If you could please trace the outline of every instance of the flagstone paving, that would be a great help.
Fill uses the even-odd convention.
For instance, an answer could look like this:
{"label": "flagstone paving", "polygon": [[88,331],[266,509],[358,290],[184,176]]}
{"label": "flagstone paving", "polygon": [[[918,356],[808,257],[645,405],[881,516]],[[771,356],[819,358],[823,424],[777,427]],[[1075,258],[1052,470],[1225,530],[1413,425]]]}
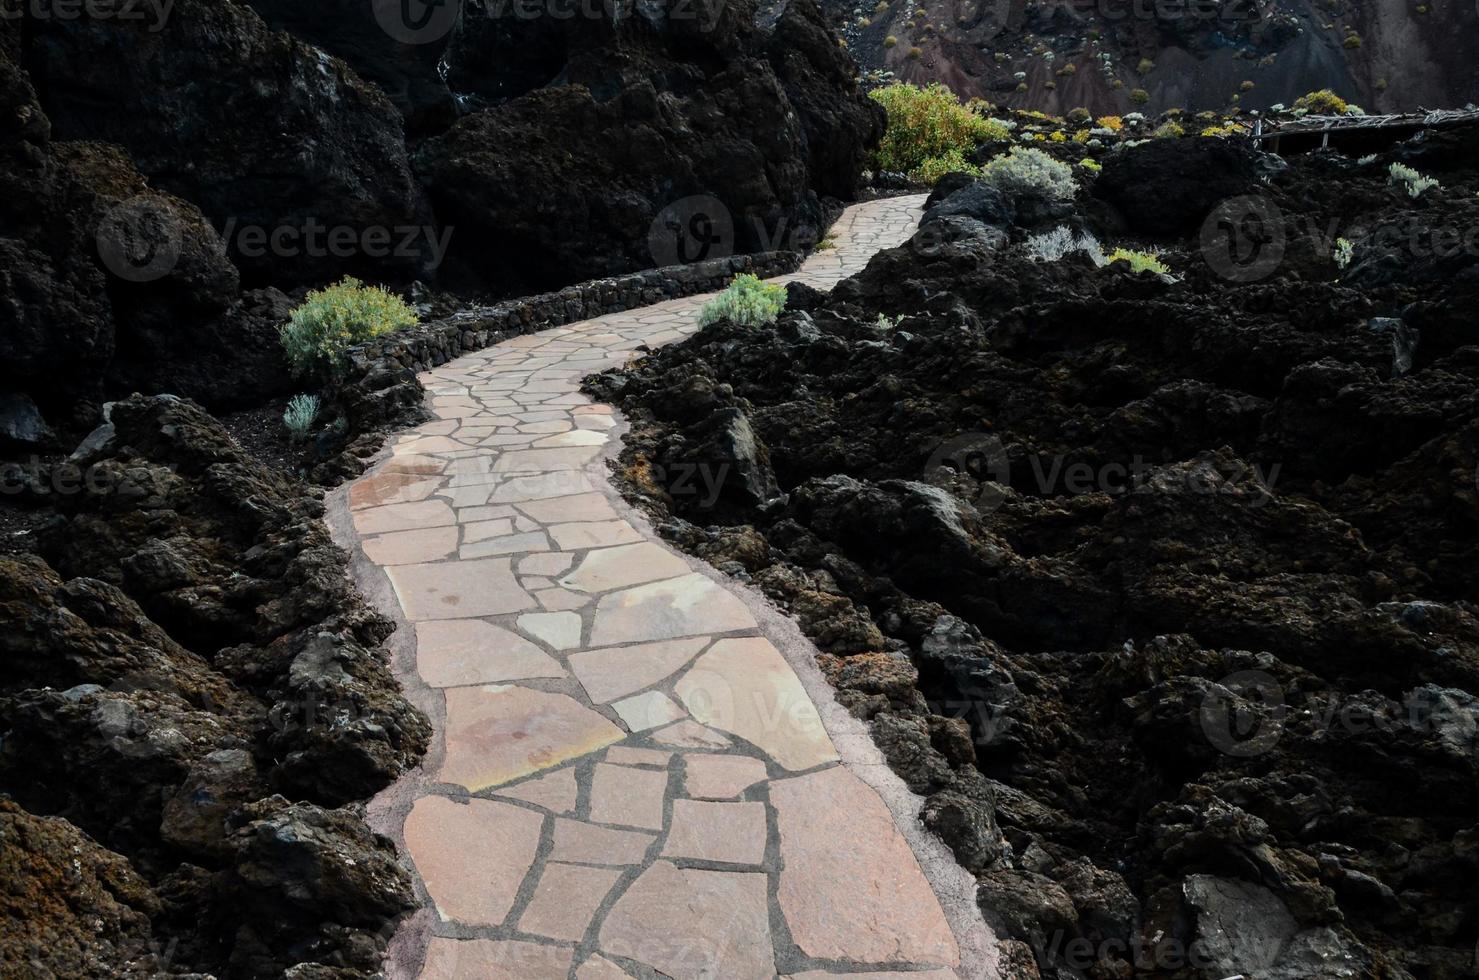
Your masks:
{"label": "flagstone paving", "polygon": [[[428,978],[772,980],[777,977],[956,978],[962,954],[939,901],[883,798],[843,762],[804,684],[738,594],[627,518],[604,473],[619,419],[578,391],[583,376],[696,331],[695,312],[707,297],[691,297],[519,337],[424,374],[435,420],[395,438],[388,459],[347,491],[356,543],[374,574],[386,575],[389,610],[414,637],[414,651],[397,664],[406,687],[434,719],[437,740],[425,764],[383,797],[396,825],[390,828],[433,916],[430,936],[406,973]],[[849,209],[833,231],[836,247],[812,256],[793,278],[825,289],[913,230],[922,198],[875,201]]]}

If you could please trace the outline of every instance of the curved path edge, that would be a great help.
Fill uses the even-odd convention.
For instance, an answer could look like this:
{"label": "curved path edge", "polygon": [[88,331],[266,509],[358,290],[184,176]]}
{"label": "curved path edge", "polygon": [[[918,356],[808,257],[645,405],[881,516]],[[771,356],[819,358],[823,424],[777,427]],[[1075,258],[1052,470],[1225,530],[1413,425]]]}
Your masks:
{"label": "curved path edge", "polygon": [[[838,704],[798,626],[758,592],[669,547],[611,485],[607,475],[627,427],[617,412],[578,393],[581,377],[693,332],[694,311],[709,297],[696,295],[516,338],[423,374],[436,420],[396,436],[369,473],[328,496],[328,520],[363,593],[399,626],[389,645],[394,670],[410,698],[431,717],[436,736],[425,761],[370,803],[370,824],[395,842],[423,906],[399,925],[385,966],[389,977],[611,980],[669,976],[679,980],[849,977],[990,980],[998,975],[996,944],[975,903],[975,881],[917,818],[922,802],[890,769],[863,725]],[[827,288],[912,233],[923,197],[871,201],[848,209],[833,230],[835,246],[780,279]]]}

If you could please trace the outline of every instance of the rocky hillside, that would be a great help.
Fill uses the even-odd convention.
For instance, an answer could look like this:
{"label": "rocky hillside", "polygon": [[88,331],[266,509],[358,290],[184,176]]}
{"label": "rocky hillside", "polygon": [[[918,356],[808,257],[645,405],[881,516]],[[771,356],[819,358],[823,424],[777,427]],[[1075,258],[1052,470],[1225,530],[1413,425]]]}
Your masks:
{"label": "rocky hillside", "polygon": [[697,5],[683,1],[570,17],[555,9],[532,16],[474,3],[416,31],[377,19],[373,5],[181,0],[124,16],[52,17],[30,8],[0,20],[0,262],[0,400],[9,442],[44,444],[48,427],[77,437],[97,422],[101,401],[135,390],[181,393],[218,410],[253,404],[291,389],[274,333],[294,292],[349,274],[398,286],[424,284],[487,294],[517,294],[716,254],[801,246],[818,240],[841,200],[852,196],[883,117],[856,86],[855,70],[811,0],[789,0],[760,12],[752,0]]}
{"label": "rocky hillside", "polygon": [[[1479,858],[1479,623],[1474,606],[1479,514],[1479,360],[1473,328],[1479,253],[1454,234],[1479,223],[1479,127],[1414,140],[1369,161],[1322,153],[1284,163],[1215,139],[1159,139],[1119,147],[1068,196],[954,175],[941,180],[917,235],[823,297],[796,285],[775,324],[743,328],[724,322],[587,384],[634,420],[619,476],[667,537],[783,603],[822,650],[821,666],[899,772],[926,799],[921,816],[979,877],[981,909],[1006,941],[1012,978],[1455,980],[1474,976]],[[1390,163],[1409,165],[1438,181],[1415,197],[1388,177]],[[1159,249],[1146,272],[1103,258],[1112,246]],[[708,473],[720,492],[697,496],[661,474]]]}
{"label": "rocky hillside", "polygon": [[1291,102],[1304,93],[1328,88],[1372,112],[1441,108],[1479,100],[1479,10],[1467,3],[1428,4],[1391,0],[1104,0],[1094,3],[1063,3],[1028,0],[880,0],[875,7],[850,0],[827,0],[828,15],[863,68],[917,83],[941,81],[964,97],[981,97],[998,104],[1062,114],[1081,106],[1098,116],[1129,111],[1260,109]]}

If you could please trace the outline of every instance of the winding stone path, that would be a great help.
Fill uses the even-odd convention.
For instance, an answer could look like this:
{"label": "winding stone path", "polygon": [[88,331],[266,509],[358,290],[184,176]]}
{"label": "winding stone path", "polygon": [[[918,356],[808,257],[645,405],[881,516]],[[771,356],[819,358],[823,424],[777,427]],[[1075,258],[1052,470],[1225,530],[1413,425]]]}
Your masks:
{"label": "winding stone path", "polygon": [[[433,719],[437,737],[426,762],[371,805],[371,821],[398,843],[425,907],[393,942],[389,974],[430,978],[758,980],[860,976],[928,980],[989,975],[961,951],[980,947],[957,869],[945,905],[915,851],[928,850],[907,799],[885,800],[882,760],[827,693],[797,632],[748,592],[663,544],[609,486],[604,462],[618,450],[619,417],[578,392],[581,377],[693,332],[700,295],[509,340],[424,375],[436,420],[399,436],[384,461],[330,504],[362,585],[399,623],[394,664],[410,695]],[[922,198],[875,201],[849,209],[833,231],[836,246],[812,257],[794,277],[824,289],[911,233]]]}

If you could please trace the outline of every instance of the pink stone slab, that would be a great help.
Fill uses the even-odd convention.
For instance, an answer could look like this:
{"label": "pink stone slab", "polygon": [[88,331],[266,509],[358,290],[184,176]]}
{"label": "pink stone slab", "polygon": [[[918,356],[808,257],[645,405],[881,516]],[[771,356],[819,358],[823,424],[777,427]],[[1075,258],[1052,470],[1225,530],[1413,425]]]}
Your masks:
{"label": "pink stone slab", "polygon": [[550,862],[546,865],[529,904],[519,919],[519,928],[522,932],[573,942],[580,941],[592,923],[599,907],[622,873],[618,868],[595,868]]}
{"label": "pink stone slab", "polygon": [[684,788],[687,795],[696,799],[722,800],[737,797],[752,785],[764,781],[767,775],[765,764],[759,760],[744,756],[696,753],[684,756]]}
{"label": "pink stone slab", "polygon": [[802,771],[839,758],[812,701],[778,650],[767,640],[757,637],[720,640],[699,657],[674,688],[694,720],[750,741],[787,770]]}
{"label": "pink stone slab", "polygon": [[687,562],[653,542],[643,542],[634,544],[590,551],[576,569],[561,579],[561,584],[569,588],[591,593],[608,591],[688,574],[690,570]]}
{"label": "pink stone slab", "polygon": [[656,830],[663,828],[663,808],[668,780],[668,772],[631,768],[601,763],[596,765],[592,779],[590,819],[594,822]]}
{"label": "pink stone slab", "polygon": [[578,798],[578,786],[573,769],[564,769],[546,776],[531,779],[499,789],[496,795],[530,803],[557,814],[569,814],[575,810]]}
{"label": "pink stone slab", "polygon": [[598,602],[592,633],[592,644],[599,646],[668,639],[698,634],[707,634],[754,628],[756,621],[740,600],[704,576],[695,573],[608,594]]}
{"label": "pink stone slab", "polygon": [[480,560],[392,566],[387,571],[407,618],[412,621],[483,617],[521,611],[535,607],[535,600],[519,586],[511,571],[511,561],[505,557]]}
{"label": "pink stone slab", "polygon": [[767,838],[765,805],[758,802],[731,803],[678,800],[674,803],[671,827],[662,853],[664,857],[683,858],[744,865],[758,865],[764,861]]}
{"label": "pink stone slab", "polygon": [[707,636],[617,648],[591,650],[572,653],[569,658],[571,668],[593,701],[597,703],[609,702],[658,683],[686,665],[709,641]]}
{"label": "pink stone slab", "polygon": [[605,953],[638,961],[675,980],[771,980],[776,976],[767,895],[767,878],[764,874],[679,869],[667,861],[659,861],[646,870],[617,901],[600,928],[599,947]]}
{"label": "pink stone slab", "polygon": [[511,940],[460,940],[437,937],[431,940],[426,961],[420,974],[420,980],[566,980],[573,958],[573,949]]}
{"label": "pink stone slab", "polygon": [[959,950],[937,899],[886,806],[873,790],[844,768],[836,767],[820,772],[770,783],[770,800],[776,812],[783,865],[778,892],[779,903],[797,945],[807,956],[863,963],[907,963],[952,967],[959,964]]}
{"label": "pink stone slab", "polygon": [[371,507],[353,512],[353,521],[357,532],[362,535],[368,535],[456,524],[456,515],[450,506],[443,500],[425,500],[411,503],[402,503]]}
{"label": "pink stone slab", "polygon": [[451,688],[446,693],[446,754],[437,780],[462,785],[474,792],[504,784],[622,741],[626,734],[608,720],[568,696],[513,686]]}
{"label": "pink stone slab", "polygon": [[404,824],[407,849],[442,919],[469,925],[499,926],[508,914],[537,854],[543,821],[539,815],[512,805],[477,799],[462,804],[436,795],[418,798]]}
{"label": "pink stone slab", "polygon": [[365,539],[362,544],[366,557],[373,563],[383,566],[432,562],[449,557],[457,550],[458,529],[455,525],[414,530],[395,532]]}
{"label": "pink stone slab", "polygon": [[452,687],[540,677],[563,677],[565,672],[558,662],[531,642],[510,631],[479,620],[422,621],[416,625],[418,671],[424,681],[431,687]]}
{"label": "pink stone slab", "polygon": [[626,831],[600,827],[574,820],[557,819],[555,823],[553,849],[549,859],[557,861],[621,866],[640,864],[645,860],[647,850],[655,839],[655,835],[636,831]]}

